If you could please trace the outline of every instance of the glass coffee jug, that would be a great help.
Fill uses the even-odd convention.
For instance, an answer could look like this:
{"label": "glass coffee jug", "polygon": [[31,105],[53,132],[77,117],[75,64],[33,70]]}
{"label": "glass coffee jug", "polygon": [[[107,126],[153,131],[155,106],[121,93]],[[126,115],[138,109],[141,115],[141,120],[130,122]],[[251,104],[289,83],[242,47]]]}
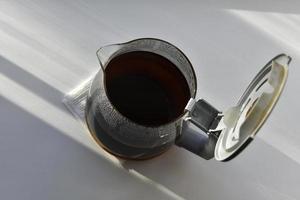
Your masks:
{"label": "glass coffee jug", "polygon": [[291,58],[283,54],[277,56],[265,65],[252,81],[236,105],[223,112],[219,111],[203,99],[195,100],[197,88],[196,76],[192,64],[180,49],[165,41],[153,38],[141,38],[126,43],[110,45],[99,49],[97,53],[101,67],[93,80],[88,93],[85,115],[88,126],[93,137],[99,145],[112,154],[127,159],[147,159],[159,155],[167,150],[174,144],[184,148],[206,159],[214,158],[220,161],[226,161],[232,159],[250,143],[272,110],[281,93],[287,78],[288,68]]}

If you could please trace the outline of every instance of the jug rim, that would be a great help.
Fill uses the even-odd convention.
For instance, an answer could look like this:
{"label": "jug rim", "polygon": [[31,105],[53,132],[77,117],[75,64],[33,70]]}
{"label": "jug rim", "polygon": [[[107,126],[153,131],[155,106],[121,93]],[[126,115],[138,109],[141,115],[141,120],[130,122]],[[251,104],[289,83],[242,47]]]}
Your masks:
{"label": "jug rim", "polygon": [[[197,77],[194,69],[192,64],[188,58],[183,52],[183,51],[171,43],[166,41],[162,39],[149,37],[144,37],[146,38],[139,38],[131,40],[126,42],[120,43],[111,44],[106,46],[104,46],[97,50],[97,55],[98,57],[98,52],[103,48],[111,46],[120,46],[127,45],[134,42],[142,40],[150,40],[159,41],[167,44],[175,48],[185,59],[188,63],[190,67],[192,74],[194,78],[194,92],[191,94],[190,92],[190,98],[194,98],[196,97],[197,89]],[[147,125],[141,124],[135,121],[130,119],[126,116],[121,113],[115,106],[107,95],[107,97],[109,100],[111,105],[117,113],[125,118],[131,123],[141,126],[149,128],[158,128],[168,126],[184,118],[186,115],[188,111],[184,109],[180,115],[174,119],[166,123],[161,124],[157,125]],[[127,53],[137,51],[141,51],[153,53],[163,57],[174,64],[176,66],[178,65],[174,63],[170,60],[170,59],[156,52],[149,51],[143,50],[136,50],[123,52],[118,54],[115,52],[119,51],[117,49],[110,57],[107,61],[105,65],[106,66],[116,57]],[[103,83],[102,83],[106,94],[107,94],[106,77],[105,71],[104,69],[106,68],[103,68]],[[183,75],[183,72],[178,68],[181,72]],[[188,101],[186,104],[187,105]]]}

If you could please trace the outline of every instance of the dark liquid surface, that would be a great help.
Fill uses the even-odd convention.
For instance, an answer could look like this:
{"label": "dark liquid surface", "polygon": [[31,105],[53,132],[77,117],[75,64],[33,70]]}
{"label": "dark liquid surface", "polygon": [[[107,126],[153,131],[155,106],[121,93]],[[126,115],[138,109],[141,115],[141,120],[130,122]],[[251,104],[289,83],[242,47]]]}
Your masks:
{"label": "dark liquid surface", "polygon": [[143,51],[134,51],[117,56],[111,60],[105,70],[105,77],[106,91],[109,98],[114,107],[123,115],[129,119],[139,124],[149,126],[158,126],[172,121],[179,117],[182,114],[187,103],[190,98],[189,88],[186,80],[180,70],[171,62],[167,59],[157,54]]}

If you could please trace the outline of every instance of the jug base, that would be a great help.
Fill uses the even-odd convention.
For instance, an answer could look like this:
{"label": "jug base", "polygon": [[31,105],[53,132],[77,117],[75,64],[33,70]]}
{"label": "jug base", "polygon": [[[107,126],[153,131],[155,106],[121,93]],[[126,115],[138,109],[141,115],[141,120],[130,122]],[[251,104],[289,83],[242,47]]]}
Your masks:
{"label": "jug base", "polygon": [[[106,134],[101,134],[100,140],[91,127],[90,128],[85,115],[85,111],[87,102],[87,97],[89,89],[91,85],[94,75],[85,81],[80,84],[75,88],[65,95],[63,102],[73,115],[85,126],[96,142],[100,147],[109,153],[119,158],[129,160],[144,160],[151,159],[160,155],[168,150],[171,144],[167,146],[155,148],[156,149],[151,149],[151,154],[149,149],[143,149],[131,147],[121,144],[117,144],[122,146],[128,150],[124,152],[135,152],[135,154],[128,154],[121,153],[117,150],[113,150],[115,149],[109,145],[114,141],[115,141]],[[102,139],[105,136],[106,140]],[[104,130],[100,132],[105,133]],[[112,141],[107,143],[106,141]],[[140,155],[138,157],[137,153]]]}
{"label": "jug base", "polygon": [[89,131],[92,136],[99,146],[100,146],[105,150],[111,154],[118,157],[123,159],[138,160],[144,160],[153,158],[160,155],[168,150],[172,145],[172,143],[168,144],[164,144],[163,146],[159,146],[154,148],[139,148],[123,144],[114,139],[102,129],[100,125],[95,118],[87,116],[86,120]]}

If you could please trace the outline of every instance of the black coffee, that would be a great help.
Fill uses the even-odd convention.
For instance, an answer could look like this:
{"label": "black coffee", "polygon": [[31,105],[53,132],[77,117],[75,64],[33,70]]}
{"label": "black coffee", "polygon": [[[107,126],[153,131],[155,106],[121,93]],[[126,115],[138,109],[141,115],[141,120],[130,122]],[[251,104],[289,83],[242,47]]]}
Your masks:
{"label": "black coffee", "polygon": [[129,119],[139,124],[147,126],[158,126],[173,121],[182,114],[187,103],[191,96],[188,84],[185,78],[178,68],[174,64],[164,57],[154,53],[143,51],[136,51],[132,52],[126,53],[117,56],[111,60],[105,70],[105,82],[107,95],[114,107],[123,115]]}

